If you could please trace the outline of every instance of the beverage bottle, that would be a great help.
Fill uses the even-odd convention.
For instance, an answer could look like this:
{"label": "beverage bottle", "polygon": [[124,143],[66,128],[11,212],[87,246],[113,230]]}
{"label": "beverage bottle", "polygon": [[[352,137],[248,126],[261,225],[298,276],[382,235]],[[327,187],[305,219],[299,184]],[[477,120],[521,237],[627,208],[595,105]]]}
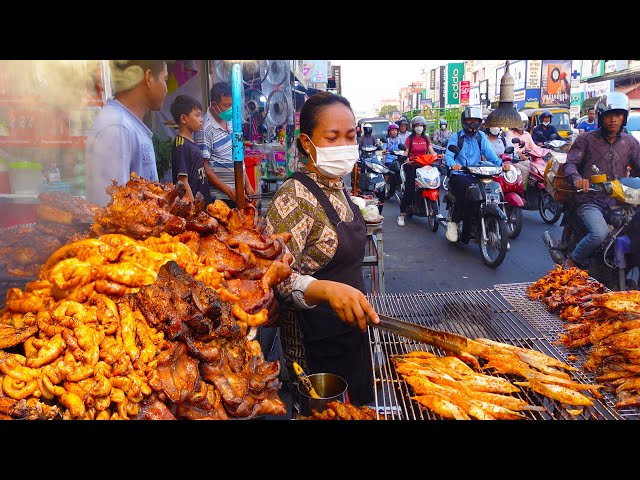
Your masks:
{"label": "beverage bottle", "polygon": [[48,183],[57,183],[61,182],[61,178],[60,171],[57,167],[55,163],[52,163],[49,169],[48,174]]}

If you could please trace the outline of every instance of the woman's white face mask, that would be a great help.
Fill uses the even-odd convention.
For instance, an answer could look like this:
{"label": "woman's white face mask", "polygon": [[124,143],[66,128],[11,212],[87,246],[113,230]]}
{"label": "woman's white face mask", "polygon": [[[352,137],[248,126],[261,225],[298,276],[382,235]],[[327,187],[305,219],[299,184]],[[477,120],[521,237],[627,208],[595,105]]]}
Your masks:
{"label": "woman's white face mask", "polygon": [[496,136],[500,133],[501,129],[498,127],[493,127],[489,128],[489,130],[492,135]]}
{"label": "woman's white face mask", "polygon": [[332,147],[318,147],[307,137],[316,150],[316,157],[314,160],[315,165],[319,172],[328,178],[333,179],[341,178],[350,173],[359,157],[359,149],[357,144]]}

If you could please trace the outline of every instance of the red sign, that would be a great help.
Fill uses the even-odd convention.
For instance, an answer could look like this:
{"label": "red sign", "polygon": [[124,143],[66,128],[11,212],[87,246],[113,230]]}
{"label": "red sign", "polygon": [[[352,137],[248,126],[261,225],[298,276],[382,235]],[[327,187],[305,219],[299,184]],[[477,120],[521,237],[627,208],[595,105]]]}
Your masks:
{"label": "red sign", "polygon": [[464,80],[460,82],[460,103],[468,103],[469,101],[470,89],[470,81],[464,81]]}

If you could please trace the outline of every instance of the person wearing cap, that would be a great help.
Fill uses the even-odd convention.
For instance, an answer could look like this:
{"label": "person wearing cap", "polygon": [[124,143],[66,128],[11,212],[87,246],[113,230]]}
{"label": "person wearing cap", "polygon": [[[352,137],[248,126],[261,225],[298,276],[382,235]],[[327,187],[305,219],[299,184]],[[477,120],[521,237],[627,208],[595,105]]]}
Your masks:
{"label": "person wearing cap", "polygon": [[[385,143],[383,143],[383,149],[382,153],[385,160],[385,166],[388,168],[392,168],[391,166],[398,157],[391,152],[399,149],[399,144],[401,143],[398,137],[399,126],[395,123],[391,123],[387,129],[388,134]],[[389,191],[387,195],[387,199],[391,198],[394,194],[396,189],[396,176],[393,171],[386,175],[385,179],[389,185]]]}
{"label": "person wearing cap", "polygon": [[87,137],[85,161],[86,165],[86,199],[100,206],[106,206],[112,198],[106,191],[114,179],[121,186],[126,184],[133,173],[149,181],[159,180],[152,138],[153,132],[144,122],[144,117],[151,111],[160,110],[168,91],[168,73],[166,60],[111,60],[109,64],[111,77],[114,88],[114,94],[96,116]]}
{"label": "person wearing cap", "polygon": [[627,168],[630,164],[630,177],[640,177],[640,144],[636,138],[622,131],[627,121],[629,109],[629,98],[621,92],[611,92],[600,97],[595,106],[598,129],[578,135],[567,153],[564,174],[567,181],[582,193],[576,195],[577,213],[588,232],[577,244],[565,262],[565,266],[586,269],[588,260],[593,253],[605,240],[609,232],[609,227],[605,219],[617,202],[614,198],[602,191],[590,191],[590,178],[593,173],[592,166],[597,167],[601,174],[605,174],[608,180],[621,180],[627,178]]}
{"label": "person wearing cap", "polygon": [[[527,115],[523,112],[519,112],[522,122],[522,126],[518,128],[513,127],[509,129],[505,136],[508,145],[513,145],[516,153],[520,159],[520,161],[512,165],[521,172],[523,181],[524,188],[527,188],[530,171],[530,163],[529,154],[543,158],[549,150],[536,145],[528,131],[528,126],[529,120]],[[512,141],[514,138],[518,138],[521,144],[513,144]]]}
{"label": "person wearing cap", "polygon": [[539,117],[541,123],[534,128],[532,133],[532,137],[538,146],[544,146],[544,143],[552,140],[551,135],[556,134],[558,139],[560,136],[555,126],[551,124],[551,122],[553,115],[549,110],[546,110],[541,113]]}

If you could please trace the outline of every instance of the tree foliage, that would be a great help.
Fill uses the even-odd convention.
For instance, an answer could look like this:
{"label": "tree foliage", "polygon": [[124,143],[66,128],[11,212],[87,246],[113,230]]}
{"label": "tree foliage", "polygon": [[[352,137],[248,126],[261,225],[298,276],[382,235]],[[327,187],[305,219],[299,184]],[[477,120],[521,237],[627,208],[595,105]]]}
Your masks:
{"label": "tree foliage", "polygon": [[399,107],[395,105],[383,105],[378,114],[378,116],[386,116],[396,111],[399,111]]}

